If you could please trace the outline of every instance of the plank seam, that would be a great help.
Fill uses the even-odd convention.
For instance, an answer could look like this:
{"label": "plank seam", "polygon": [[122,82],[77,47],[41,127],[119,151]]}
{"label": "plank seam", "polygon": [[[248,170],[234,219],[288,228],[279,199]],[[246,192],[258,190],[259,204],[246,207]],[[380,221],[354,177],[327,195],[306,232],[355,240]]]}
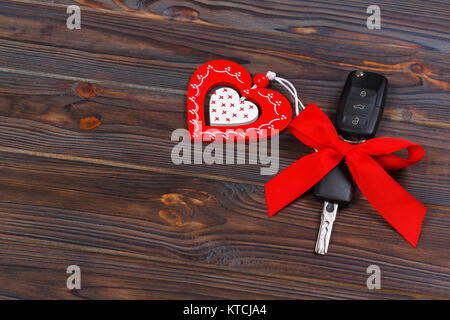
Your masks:
{"label": "plank seam", "polygon": [[19,74],[29,76],[33,76],[64,80],[78,82],[86,82],[104,85],[107,86],[123,87],[128,88],[145,90],[150,91],[154,91],[166,93],[170,93],[180,95],[184,95],[185,91],[181,90],[166,88],[134,84],[123,82],[108,80],[100,80],[96,79],[79,77],[62,75],[60,74],[49,73],[19,69],[0,67],[0,72]]}
{"label": "plank seam", "polygon": [[0,152],[3,152],[33,156],[50,159],[94,164],[122,168],[161,173],[202,178],[210,180],[215,180],[246,184],[251,185],[264,186],[265,183],[261,182],[255,182],[239,179],[227,177],[204,173],[188,172],[182,170],[142,165],[137,165],[125,163],[117,161],[105,160],[94,158],[83,157],[59,154],[48,153],[44,152],[39,152],[7,147],[0,147]]}

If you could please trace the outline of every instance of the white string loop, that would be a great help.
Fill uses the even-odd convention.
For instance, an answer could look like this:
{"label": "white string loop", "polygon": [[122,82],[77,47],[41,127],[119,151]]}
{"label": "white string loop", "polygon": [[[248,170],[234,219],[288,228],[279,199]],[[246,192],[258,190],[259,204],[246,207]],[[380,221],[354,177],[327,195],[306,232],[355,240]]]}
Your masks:
{"label": "white string loop", "polygon": [[294,98],[295,104],[295,111],[297,116],[298,116],[300,112],[299,108],[299,104],[302,109],[302,110],[306,108],[298,97],[297,91],[295,87],[292,83],[285,79],[280,77],[277,77],[275,72],[269,71],[266,74],[266,75],[268,79],[273,81],[274,80],[281,84]]}

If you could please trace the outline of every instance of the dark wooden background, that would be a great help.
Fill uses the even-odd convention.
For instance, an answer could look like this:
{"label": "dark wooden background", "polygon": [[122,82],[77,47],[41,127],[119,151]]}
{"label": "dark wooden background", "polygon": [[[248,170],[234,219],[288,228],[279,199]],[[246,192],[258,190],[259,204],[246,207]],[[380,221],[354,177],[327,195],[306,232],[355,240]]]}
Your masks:
{"label": "dark wooden background", "polygon": [[[91,299],[291,298],[320,299],[450,298],[450,224],[449,151],[450,105],[449,46],[450,8],[448,1],[316,1],[272,0],[200,1],[144,0],[12,1],[0,0],[0,298]],[[411,247],[358,193],[352,207],[338,211],[328,256],[313,255],[322,205],[308,193],[273,218],[267,217],[263,185],[270,177],[260,175],[258,165],[222,166],[190,165],[174,166],[170,159],[172,130],[187,127],[186,96],[188,80],[197,67],[211,59],[229,59],[244,65],[252,75],[271,69],[296,84],[304,102],[315,102],[332,117],[347,73],[358,68],[383,73],[390,80],[390,92],[378,135],[409,139],[424,146],[427,155],[420,163],[393,175],[398,182],[428,208],[417,250]],[[281,169],[311,151],[286,131],[281,137]],[[81,31],[66,29],[66,6],[75,3],[82,7]],[[66,268],[73,263],[82,269],[82,290],[69,291],[66,287]],[[371,2],[381,6],[382,30],[368,30],[366,8]],[[368,290],[366,268],[372,264],[380,265],[382,290]]]}

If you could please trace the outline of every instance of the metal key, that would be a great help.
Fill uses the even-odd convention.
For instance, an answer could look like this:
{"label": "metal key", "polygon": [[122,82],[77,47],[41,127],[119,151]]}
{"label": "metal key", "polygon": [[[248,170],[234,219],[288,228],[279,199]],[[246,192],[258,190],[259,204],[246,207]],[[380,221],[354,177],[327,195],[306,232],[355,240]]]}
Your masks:
{"label": "metal key", "polygon": [[331,232],[338,208],[338,204],[326,201],[325,200],[321,217],[321,222],[317,240],[316,243],[315,252],[319,254],[324,255],[327,253],[330,240]]}
{"label": "metal key", "polygon": [[341,162],[338,166],[331,171],[315,186],[314,191],[315,195],[322,200],[324,200],[324,204],[321,217],[321,221],[315,251],[316,253],[324,255],[327,253],[332,229],[333,225],[339,205],[346,205],[350,203],[352,199],[354,188],[353,180],[345,163]]}
{"label": "metal key", "polygon": [[[354,143],[358,143],[374,136],[378,127],[383,111],[386,97],[388,82],[386,78],[379,74],[359,70],[351,72],[348,76],[340,99],[334,123],[337,130],[341,137],[351,141]],[[328,249],[331,233],[338,208],[339,205],[346,205],[350,203],[352,198],[354,185],[353,180],[346,166],[345,162],[341,162],[338,166],[328,173],[315,187],[315,195],[324,201],[319,231],[315,249],[316,254],[326,255]]]}

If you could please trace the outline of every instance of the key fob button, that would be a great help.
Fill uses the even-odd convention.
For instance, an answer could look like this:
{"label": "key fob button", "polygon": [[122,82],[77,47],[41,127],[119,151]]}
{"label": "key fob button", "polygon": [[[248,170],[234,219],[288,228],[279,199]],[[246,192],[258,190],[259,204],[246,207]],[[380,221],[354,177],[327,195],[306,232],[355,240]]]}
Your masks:
{"label": "key fob button", "polygon": [[[344,113],[346,114],[359,115],[363,116],[368,117],[376,102],[377,96],[373,90],[365,89],[360,90],[359,88],[354,88],[355,94],[347,99],[344,109]],[[364,98],[357,94],[362,92],[366,93],[365,94]]]}
{"label": "key fob button", "polygon": [[376,97],[377,93],[377,91],[369,88],[355,87],[354,87],[350,89],[350,96],[354,97],[367,98],[371,98]]}
{"label": "key fob button", "polygon": [[367,117],[371,111],[370,108],[371,106],[369,101],[369,103],[365,101],[361,101],[357,100],[359,101],[349,101],[346,105],[344,110],[344,114],[349,115],[347,114],[353,115],[357,115],[365,117]]}
{"label": "key fob button", "polygon": [[358,111],[366,111],[368,108],[367,104],[357,103],[352,105],[352,109]]}
{"label": "key fob button", "polygon": [[359,115],[352,115],[350,116],[344,115],[343,123],[346,127],[359,128],[363,128],[367,126],[367,122],[368,122],[366,117],[363,117]]}

